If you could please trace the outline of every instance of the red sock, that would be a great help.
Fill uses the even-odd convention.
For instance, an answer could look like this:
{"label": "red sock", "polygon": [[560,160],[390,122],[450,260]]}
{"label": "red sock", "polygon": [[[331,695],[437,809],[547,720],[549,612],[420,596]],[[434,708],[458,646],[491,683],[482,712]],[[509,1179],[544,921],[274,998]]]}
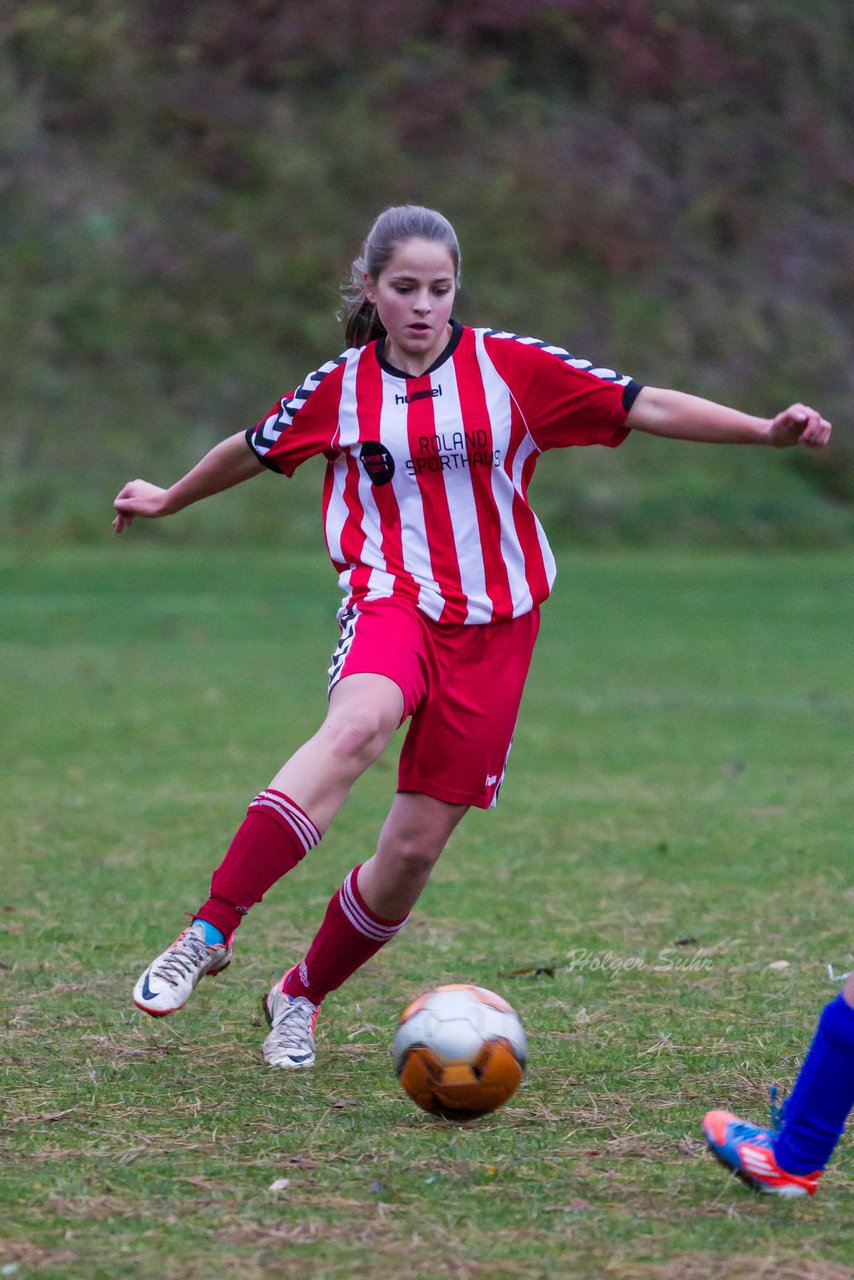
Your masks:
{"label": "red sock", "polygon": [[338,988],[400,930],[408,916],[396,921],[383,920],[375,915],[366,905],[357,888],[358,865],[349,874],[331,899],[323,921],[303,961],[283,978],[282,990],[288,995],[305,997],[318,1005],[329,992]]}
{"label": "red sock", "polygon": [[267,890],[298,863],[321,840],[321,834],[302,809],[282,793],[269,789],[257,795],[250,804],[246,817],[236,833],[223,861],[213,875],[209,898],[194,915],[220,929],[227,938],[231,936],[252,905],[260,901]]}

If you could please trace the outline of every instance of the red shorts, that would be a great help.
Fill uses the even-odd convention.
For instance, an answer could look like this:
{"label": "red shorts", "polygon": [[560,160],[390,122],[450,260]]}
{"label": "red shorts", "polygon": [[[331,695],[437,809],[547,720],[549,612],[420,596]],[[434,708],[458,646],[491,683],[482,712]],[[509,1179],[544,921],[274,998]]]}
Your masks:
{"label": "red shorts", "polygon": [[497,802],[539,624],[539,609],[510,621],[470,625],[439,625],[409,602],[396,597],[372,601],[362,601],[338,614],[342,634],[329,671],[329,692],[342,678],[355,674],[380,674],[396,682],[404,697],[404,719],[412,717],[400,755],[398,790],[422,793],[446,802],[488,808]]}

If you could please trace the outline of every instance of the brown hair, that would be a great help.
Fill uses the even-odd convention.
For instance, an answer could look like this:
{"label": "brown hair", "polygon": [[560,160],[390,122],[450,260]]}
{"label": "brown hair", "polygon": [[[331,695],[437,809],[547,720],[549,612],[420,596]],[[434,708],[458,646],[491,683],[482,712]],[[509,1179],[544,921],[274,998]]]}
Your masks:
{"label": "brown hair", "polygon": [[365,295],[365,275],[375,282],[390,262],[397,247],[408,239],[419,238],[440,242],[448,248],[454,267],[455,281],[459,286],[461,254],[456,234],[450,222],[437,211],[417,205],[387,207],[376,220],[363,244],[361,252],[352,264],[350,282],[341,290],[345,303],[342,314],[345,325],[346,341],[349,347],[360,347],[377,338],[384,336],[386,331],[379,318],[375,305]]}

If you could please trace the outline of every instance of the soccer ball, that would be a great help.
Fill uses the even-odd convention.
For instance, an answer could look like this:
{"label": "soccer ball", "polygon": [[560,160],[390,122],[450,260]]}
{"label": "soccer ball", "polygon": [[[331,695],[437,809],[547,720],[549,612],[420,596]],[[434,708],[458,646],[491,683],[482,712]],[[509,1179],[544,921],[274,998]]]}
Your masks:
{"label": "soccer ball", "polygon": [[414,1102],[426,1112],[455,1120],[470,1120],[499,1108],[512,1096],[522,1079],[527,1059],[526,1037],[520,1021],[510,1004],[489,990],[470,984],[443,985],[416,998],[403,1012],[391,1050],[400,1083]]}

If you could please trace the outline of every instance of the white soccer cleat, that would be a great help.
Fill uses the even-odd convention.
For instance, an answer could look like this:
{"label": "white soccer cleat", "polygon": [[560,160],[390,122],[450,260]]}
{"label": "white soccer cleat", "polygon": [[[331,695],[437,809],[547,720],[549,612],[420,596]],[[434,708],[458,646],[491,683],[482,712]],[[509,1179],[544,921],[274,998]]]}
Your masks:
{"label": "white soccer cleat", "polygon": [[263,1009],[271,1029],[263,1045],[264,1058],[269,1065],[289,1069],[300,1069],[312,1066],[315,1061],[314,1034],[319,1008],[305,997],[291,997],[282,992],[283,977],[263,999]]}
{"label": "white soccer cleat", "polygon": [[136,1006],[152,1016],[163,1016],[179,1010],[186,1002],[202,977],[215,975],[223,971],[231,961],[233,953],[231,941],[212,945],[205,942],[203,925],[198,921],[184,931],[168,949],[155,959],[139,978],[134,988],[133,999]]}

